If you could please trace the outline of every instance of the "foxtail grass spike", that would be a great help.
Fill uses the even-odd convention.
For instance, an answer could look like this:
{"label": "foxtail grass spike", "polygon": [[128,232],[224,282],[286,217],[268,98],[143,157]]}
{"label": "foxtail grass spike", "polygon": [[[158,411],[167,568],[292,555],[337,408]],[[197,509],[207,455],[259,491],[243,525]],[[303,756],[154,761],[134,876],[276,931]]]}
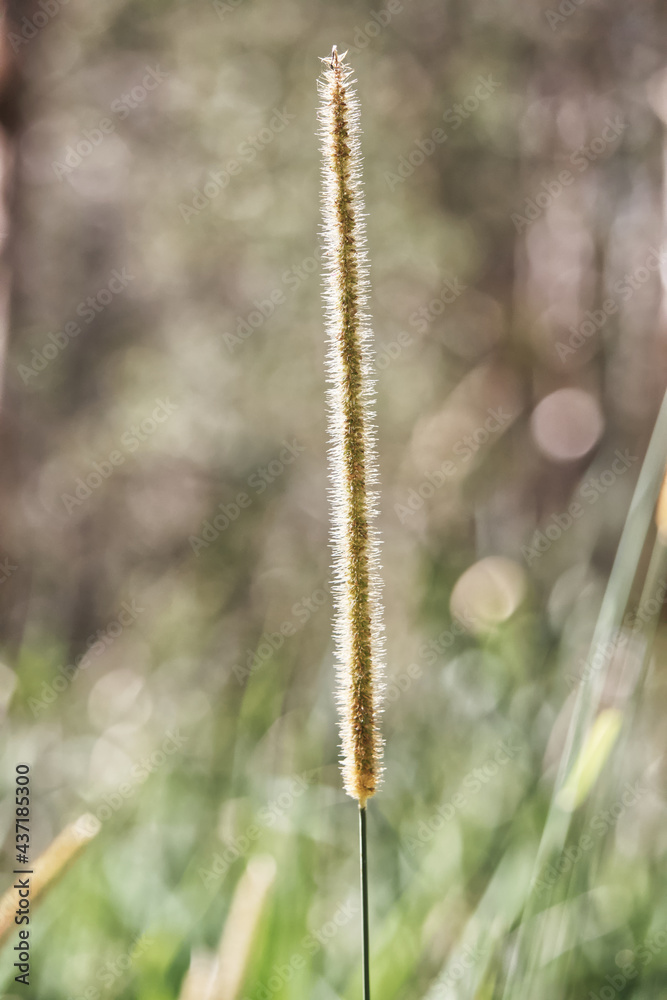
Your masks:
{"label": "foxtail grass spike", "polygon": [[343,775],[345,790],[363,807],[379,785],[382,745],[378,727],[382,642],[378,540],[373,524],[376,514],[376,495],[371,488],[377,484],[373,419],[372,336],[368,306],[368,272],[361,177],[359,106],[352,84],[351,71],[335,48],[325,60],[319,87],[321,101],[319,114],[323,159],[323,248],[325,263],[325,299],[328,348],[330,471],[333,524],[335,623]]}

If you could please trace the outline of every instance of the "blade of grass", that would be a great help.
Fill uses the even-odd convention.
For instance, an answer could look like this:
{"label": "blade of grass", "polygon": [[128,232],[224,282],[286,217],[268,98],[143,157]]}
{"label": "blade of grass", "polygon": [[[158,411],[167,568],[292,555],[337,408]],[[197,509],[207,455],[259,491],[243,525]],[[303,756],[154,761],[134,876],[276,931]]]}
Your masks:
{"label": "blade of grass", "polygon": [[[601,696],[607,679],[610,656],[606,657],[601,666],[597,666],[600,651],[608,645],[608,639],[621,625],[663,480],[667,450],[667,392],[664,397],[640,472],[600,610],[555,782],[548,813],[535,861],[533,885],[549,858],[563,850],[570,827],[573,812],[562,805],[562,792],[585,747],[587,739],[600,707]],[[542,906],[531,891],[525,908],[503,994],[504,1000],[516,1000],[531,995],[540,953],[539,942],[532,941],[526,931],[530,920]]]}
{"label": "blade of grass", "polygon": [[216,970],[208,995],[211,1000],[237,1000],[246,974],[253,943],[266,901],[276,876],[276,863],[270,855],[259,855],[251,859],[236,888],[219,946]]}

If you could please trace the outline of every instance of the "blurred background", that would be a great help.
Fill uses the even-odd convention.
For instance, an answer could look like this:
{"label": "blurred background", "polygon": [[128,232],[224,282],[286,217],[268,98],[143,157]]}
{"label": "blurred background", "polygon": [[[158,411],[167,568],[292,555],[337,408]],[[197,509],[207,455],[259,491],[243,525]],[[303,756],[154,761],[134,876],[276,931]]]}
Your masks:
{"label": "blurred background", "polygon": [[[0,957],[4,997],[259,1000],[360,998],[357,807],[340,789],[331,638],[316,79],[332,44],[349,51],[361,101],[376,360],[387,647],[385,784],[369,808],[373,973],[378,998],[519,997],[511,979],[519,925],[596,617],[665,386],[667,310],[663,288],[667,9],[655,0],[627,5],[612,0],[309,2],[305,0],[96,0],[20,0],[5,10],[0,67],[2,202],[0,300],[4,347],[0,551],[3,891],[13,879],[15,764],[31,764],[31,856],[35,857],[71,824],[96,836],[33,912],[31,987],[15,984],[10,937]],[[667,907],[663,631],[659,626],[646,679],[635,626],[650,538],[641,553],[621,649],[601,703],[593,791],[574,815],[571,850],[534,890],[531,987],[545,998],[667,997]],[[644,700],[630,712],[640,676]]]}

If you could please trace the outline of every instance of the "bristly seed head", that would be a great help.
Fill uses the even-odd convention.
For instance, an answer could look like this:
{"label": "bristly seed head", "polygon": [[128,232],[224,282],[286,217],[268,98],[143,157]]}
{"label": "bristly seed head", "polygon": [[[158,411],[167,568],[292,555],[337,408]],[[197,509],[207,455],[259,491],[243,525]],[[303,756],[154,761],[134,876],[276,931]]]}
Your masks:
{"label": "bristly seed head", "polygon": [[370,487],[377,485],[373,420],[374,386],[372,379],[372,333],[367,305],[368,277],[361,177],[359,107],[350,79],[352,72],[334,47],[330,56],[322,60],[324,66],[319,88],[321,101],[319,115],[323,157],[323,248],[325,263],[325,305],[329,347],[328,356],[331,501],[333,516],[332,538],[334,554],[335,632],[338,667],[338,692],[345,790],[363,806],[376,790],[381,772],[382,742],[378,728],[381,664],[383,654],[378,542],[374,525],[377,497]]}

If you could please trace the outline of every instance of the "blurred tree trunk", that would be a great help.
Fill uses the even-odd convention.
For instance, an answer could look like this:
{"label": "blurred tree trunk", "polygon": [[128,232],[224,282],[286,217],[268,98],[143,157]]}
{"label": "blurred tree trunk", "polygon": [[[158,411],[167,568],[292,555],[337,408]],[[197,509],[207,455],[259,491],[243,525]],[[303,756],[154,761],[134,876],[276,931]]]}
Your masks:
{"label": "blurred tree trunk", "polygon": [[37,6],[34,2],[25,3],[15,0],[3,5],[0,26],[0,359],[2,373],[0,419],[0,633],[2,644],[12,652],[19,648],[26,617],[30,576],[30,569],[18,543],[19,515],[22,487],[27,471],[21,447],[21,422],[19,418],[19,403],[11,379],[7,379],[7,355],[11,334],[11,320],[13,312],[17,203],[17,149],[23,121],[23,77],[22,38],[19,34],[21,19],[30,15]]}

